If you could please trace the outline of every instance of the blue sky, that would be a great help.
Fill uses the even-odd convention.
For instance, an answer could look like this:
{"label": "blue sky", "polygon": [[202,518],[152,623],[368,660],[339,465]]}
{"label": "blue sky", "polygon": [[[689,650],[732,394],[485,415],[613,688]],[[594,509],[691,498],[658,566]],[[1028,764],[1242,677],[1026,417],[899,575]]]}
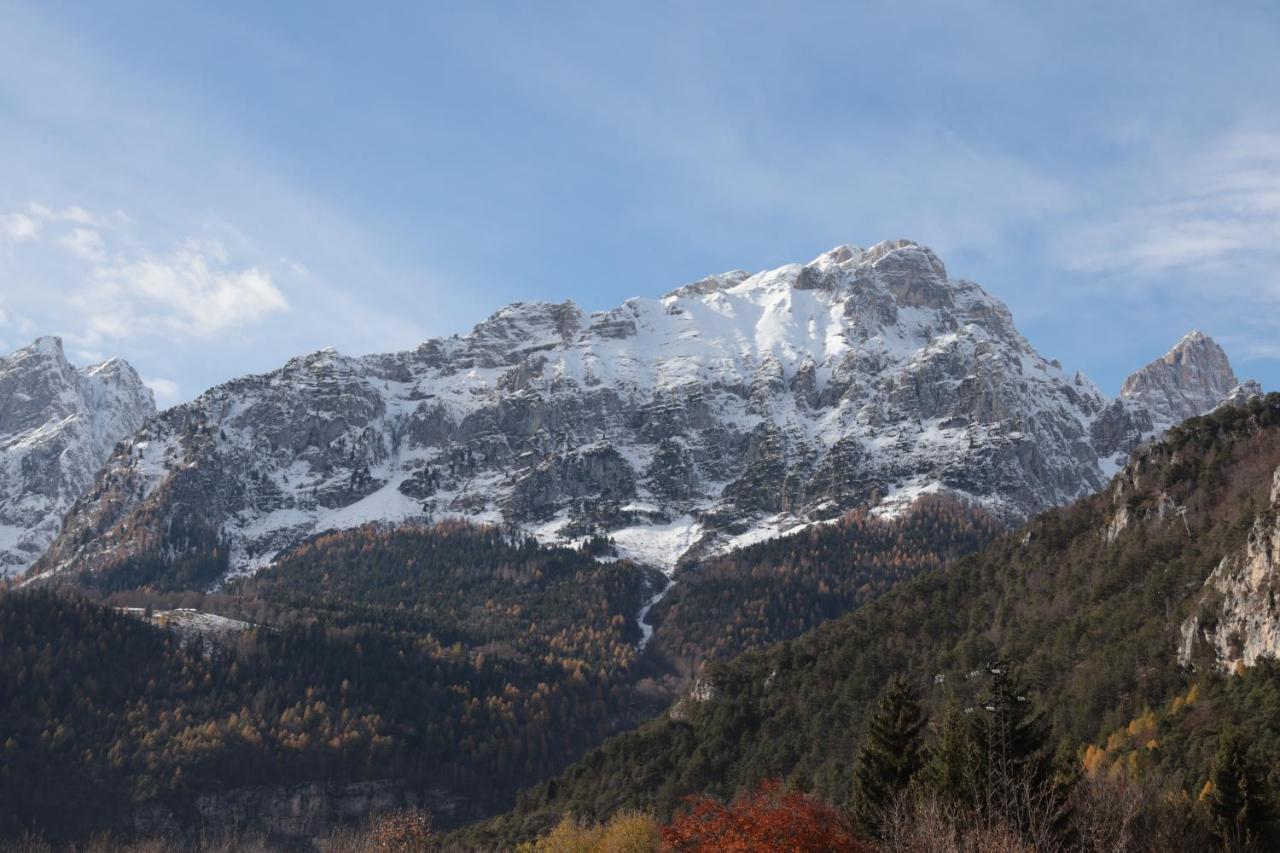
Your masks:
{"label": "blue sky", "polygon": [[123,354],[155,385],[162,404],[188,398],[215,383],[329,345],[351,354],[411,347],[428,336],[463,331],[507,301],[572,298],[587,309],[605,309],[632,295],[655,295],[711,272],[805,261],[835,245],[907,236],[935,248],[953,275],[974,279],[1007,302],[1033,345],[1114,392],[1124,376],[1197,326],[1227,346],[1239,373],[1280,389],[1280,13],[1269,3],[672,3],[622,4],[0,3],[0,349],[13,349],[38,334],[62,334],[74,360]]}

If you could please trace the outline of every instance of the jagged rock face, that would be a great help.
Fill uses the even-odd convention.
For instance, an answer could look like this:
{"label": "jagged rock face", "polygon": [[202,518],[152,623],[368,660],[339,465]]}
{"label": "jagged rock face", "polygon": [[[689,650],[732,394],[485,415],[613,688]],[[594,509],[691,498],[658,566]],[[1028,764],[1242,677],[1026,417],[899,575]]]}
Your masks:
{"label": "jagged rock face", "polygon": [[1269,509],[1259,515],[1249,531],[1246,543],[1239,551],[1224,558],[1206,581],[1199,609],[1182,626],[1182,646],[1179,656],[1181,664],[1188,665],[1192,662],[1197,642],[1207,643],[1220,666],[1230,672],[1240,666],[1252,666],[1259,658],[1280,656],[1280,606],[1277,601],[1280,590],[1280,468],[1274,474]]}
{"label": "jagged rock face", "polygon": [[1128,377],[1121,388],[1120,397],[1140,402],[1151,412],[1156,423],[1167,427],[1211,410],[1234,392],[1240,384],[1233,371],[1226,354],[1212,339],[1198,331],[1192,331],[1166,354]]}
{"label": "jagged rock face", "polygon": [[60,339],[46,337],[0,360],[0,576],[22,572],[36,560],[56,536],[64,513],[93,483],[94,477],[119,441],[136,431],[155,410],[152,395],[128,363],[117,359],[77,370],[67,362]]}
{"label": "jagged rock face", "polygon": [[934,253],[906,240],[865,249],[843,246],[804,265],[712,276],[654,299],[633,298],[614,310],[587,316],[571,303],[510,305],[463,336],[427,341],[415,351],[351,359],[328,350],[292,361],[274,373],[234,380],[160,416],[115,453],[92,493],[78,504],[36,573],[103,568],[142,551],[177,553],[194,542],[222,541],[236,570],[252,570],[310,534],[365,522],[458,516],[520,527],[548,541],[597,533],[610,535],[634,558],[669,568],[679,559],[740,545],[871,504],[882,512],[899,512],[923,492],[955,492],[1012,521],[1100,488],[1123,455],[1152,431],[1153,417],[1136,398],[1113,404],[1080,374],[1072,378],[1036,353],[1016,329],[1006,307],[972,282],[949,279]]}

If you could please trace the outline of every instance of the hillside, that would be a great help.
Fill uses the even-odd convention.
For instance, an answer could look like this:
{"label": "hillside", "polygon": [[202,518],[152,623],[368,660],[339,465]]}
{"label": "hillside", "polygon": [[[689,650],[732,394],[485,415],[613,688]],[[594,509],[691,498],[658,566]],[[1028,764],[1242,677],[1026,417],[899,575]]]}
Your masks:
{"label": "hillside", "polygon": [[864,511],[852,512],[837,521],[688,565],[676,571],[673,584],[647,614],[655,628],[648,649],[656,659],[685,675],[693,675],[704,661],[762,647],[794,636],[879,597],[899,583],[977,551],[1005,530],[1005,526],[981,509],[942,496],[926,495],[901,516],[884,518]]}
{"label": "hillside", "polygon": [[[74,840],[110,826],[120,832],[229,831],[242,825],[288,837],[314,832],[290,811],[290,792],[305,784],[328,819],[406,802],[429,805],[443,826],[509,806],[516,789],[552,774],[632,716],[657,712],[620,686],[633,663],[640,632],[632,617],[651,592],[651,573],[625,562],[601,564],[589,553],[510,540],[496,531],[455,524],[437,528],[331,533],[234,591],[179,601],[257,624],[206,643],[188,643],[197,619],[165,631],[81,598],[36,589],[0,594],[0,802],[0,837],[31,829]],[[174,604],[161,593],[134,593],[123,603],[136,607]]]}
{"label": "hillside", "polygon": [[1202,607],[1206,580],[1223,560],[1247,548],[1255,521],[1272,517],[1272,480],[1280,459],[1280,396],[1272,395],[1239,409],[1225,408],[1174,428],[1162,442],[1140,450],[1104,492],[1039,516],[978,554],[900,585],[879,599],[800,637],[708,667],[690,693],[663,718],[608,741],[557,779],[524,794],[514,813],[472,829],[462,838],[481,844],[532,836],[567,812],[596,820],[630,806],[669,816],[687,793],[704,792],[724,796],[775,776],[836,803],[847,803],[853,789],[853,765],[865,714],[892,673],[904,674],[935,714],[947,703],[971,700],[979,674],[994,660],[1011,660],[1045,715],[1060,754],[1078,755],[1149,712],[1164,712],[1196,687],[1195,720],[1218,720],[1217,725],[1188,725],[1172,712],[1164,723],[1173,736],[1144,747],[1143,762],[1180,775],[1192,796],[1205,784],[1214,736],[1228,723],[1239,725],[1263,766],[1280,766],[1275,730],[1280,702],[1258,702],[1248,714],[1248,696],[1275,695],[1278,669],[1270,664],[1248,672],[1244,680],[1224,685],[1221,662],[1207,643],[1192,651],[1193,670],[1179,666],[1184,621]]}

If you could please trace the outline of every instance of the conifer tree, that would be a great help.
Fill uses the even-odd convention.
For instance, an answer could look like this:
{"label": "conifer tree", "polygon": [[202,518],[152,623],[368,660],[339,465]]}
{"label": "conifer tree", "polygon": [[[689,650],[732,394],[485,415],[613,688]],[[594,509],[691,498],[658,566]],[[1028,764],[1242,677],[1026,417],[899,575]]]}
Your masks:
{"label": "conifer tree", "polygon": [[922,775],[924,783],[938,796],[955,803],[971,803],[974,786],[974,773],[977,768],[976,743],[970,713],[953,700],[945,706],[925,752],[925,763]]}
{"label": "conifer tree", "polygon": [[1212,788],[1209,800],[1210,813],[1215,833],[1228,850],[1252,850],[1271,838],[1271,808],[1266,798],[1265,783],[1249,759],[1244,739],[1238,732],[1229,731],[1222,736],[1210,778]]}
{"label": "conifer tree", "polygon": [[865,831],[875,832],[885,809],[899,793],[905,789],[922,765],[921,734],[925,721],[916,693],[903,676],[893,675],[883,690],[871,715],[856,760],[854,783],[854,805],[857,818]]}

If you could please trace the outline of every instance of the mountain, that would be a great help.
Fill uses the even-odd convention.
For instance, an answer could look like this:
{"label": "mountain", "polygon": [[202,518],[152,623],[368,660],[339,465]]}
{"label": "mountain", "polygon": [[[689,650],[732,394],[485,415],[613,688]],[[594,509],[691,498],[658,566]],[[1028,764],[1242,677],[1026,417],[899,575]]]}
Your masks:
{"label": "mountain", "polygon": [[863,508],[893,516],[923,494],[940,493],[971,502],[1008,524],[1099,489],[1131,448],[1165,422],[1159,392],[1200,394],[1208,406],[1220,375],[1187,369],[1137,384],[1130,397],[1109,401],[1088,380],[1042,358],[1017,331],[1007,307],[972,282],[952,279],[929,249],[901,239],[862,249],[844,245],[814,260],[752,275],[739,271],[712,276],[653,299],[631,299],[616,309],[587,316],[573,304],[517,303],[499,311],[464,336],[430,340],[413,351],[349,359],[329,349],[293,360],[273,373],[236,379],[162,414],[113,454],[93,491],[75,506],[35,574],[125,572],[159,579],[175,563],[192,583],[255,570],[310,536],[367,522],[458,517],[516,527],[552,544],[605,534],[628,556],[669,570],[682,560],[723,552]]}
{"label": "mountain", "polygon": [[0,577],[25,571],[57,536],[63,515],[93,484],[94,477],[120,440],[136,432],[155,411],[153,396],[129,364],[117,358],[78,370],[67,362],[60,338],[44,337],[0,360]]}
{"label": "mountain", "polygon": [[1211,338],[1199,331],[1192,331],[1162,357],[1130,375],[1121,386],[1120,398],[1138,402],[1150,412],[1155,425],[1162,430],[1187,419],[1207,412],[1234,395],[1261,395],[1261,388],[1255,382],[1241,383],[1234,374],[1226,354]]}
{"label": "mountain", "polygon": [[1153,803],[1183,803],[1189,811],[1211,794],[1219,744],[1245,742],[1248,763],[1271,769],[1250,796],[1276,799],[1280,758],[1280,665],[1276,661],[1274,586],[1280,584],[1270,552],[1280,501],[1280,394],[1192,419],[1137,452],[1105,491],[1041,515],[975,555],[901,584],[876,600],[792,640],[709,666],[681,700],[661,719],[611,739],[556,778],[524,794],[515,812],[463,832],[458,842],[500,849],[544,831],[567,813],[591,822],[630,807],[669,817],[694,792],[726,797],[771,777],[840,805],[851,797],[858,744],[869,709],[892,675],[904,676],[935,721],[982,701],[986,672],[1013,669],[1047,728],[1050,749],[1061,758],[1061,777],[1092,776],[1116,785],[1108,796],[1126,802],[1142,843],[1133,790],[1145,790]]}

